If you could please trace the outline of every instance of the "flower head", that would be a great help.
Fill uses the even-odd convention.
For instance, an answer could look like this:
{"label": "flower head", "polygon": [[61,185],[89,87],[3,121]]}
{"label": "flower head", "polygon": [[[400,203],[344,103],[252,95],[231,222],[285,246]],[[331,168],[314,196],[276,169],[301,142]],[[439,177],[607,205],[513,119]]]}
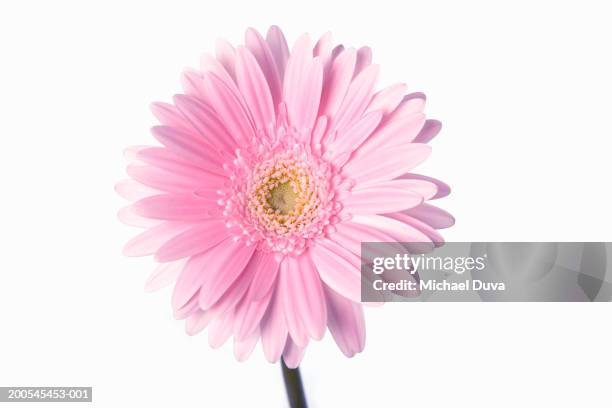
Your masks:
{"label": "flower head", "polygon": [[453,225],[452,216],[425,202],[448,195],[448,186],[434,179],[410,172],[431,153],[427,142],[439,132],[440,122],[425,119],[423,112],[425,97],[419,93],[407,94],[403,83],[375,91],[378,67],[372,64],[370,48],[353,49],[333,45],[327,33],[313,47],[308,35],[301,36],[290,51],[280,29],[271,26],[265,39],[255,29],[246,30],[246,45],[236,48],[220,40],[215,58],[204,55],[200,71],[186,71],[183,77],[184,94],[174,96],[174,104],[154,103],[151,110],[162,124],[151,131],[162,147],[135,147],[128,150],[130,179],[117,184],[118,192],[133,203],[119,212],[122,221],[145,229],[125,246],[127,256],[154,255],[159,264],[146,285],[151,290],[175,283],[172,304],[176,318],[185,320],[187,333],[195,334],[207,327],[211,346],[217,347],[233,336],[236,358],[246,359],[260,338],[266,358],[273,363],[283,356],[290,368],[298,365],[310,340],[321,340],[328,328],[344,354],[350,357],[363,350],[365,339],[364,317],[360,300],[360,242],[372,241],[441,243],[443,238],[435,230]]}

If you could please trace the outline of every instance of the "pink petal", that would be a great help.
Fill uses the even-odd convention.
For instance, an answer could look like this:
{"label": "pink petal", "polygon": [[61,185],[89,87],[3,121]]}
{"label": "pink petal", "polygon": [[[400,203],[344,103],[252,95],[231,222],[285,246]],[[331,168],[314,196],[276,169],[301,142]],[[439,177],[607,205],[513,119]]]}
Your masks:
{"label": "pink petal", "polygon": [[195,293],[185,304],[173,310],[173,314],[175,319],[179,320],[183,320],[200,310],[198,304],[198,292]]}
{"label": "pink petal", "polygon": [[152,292],[165,287],[175,282],[179,275],[185,264],[185,259],[173,262],[163,263],[157,266],[145,283],[145,292]]}
{"label": "pink petal", "polygon": [[340,131],[349,126],[361,116],[364,112],[371,99],[378,75],[378,65],[370,65],[361,72],[351,83],[344,99],[334,119],[334,123],[332,129]]}
{"label": "pink petal", "polygon": [[245,43],[247,47],[251,52],[257,61],[266,79],[272,97],[274,109],[276,109],[281,101],[282,89],[282,81],[276,61],[268,44],[264,39],[259,32],[251,28],[246,30],[245,39]]}
{"label": "pink petal", "polygon": [[176,107],[170,104],[159,102],[155,102],[150,105],[150,109],[154,115],[159,121],[163,125],[169,126],[180,130],[184,132],[188,132],[192,130],[192,128],[188,122],[181,114]]}
{"label": "pink petal", "polygon": [[130,201],[136,201],[143,198],[161,193],[161,191],[142,184],[132,179],[126,179],[119,182],[115,185],[115,191],[122,197]]}
{"label": "pink petal", "polygon": [[264,314],[269,306],[273,294],[271,290],[269,293],[259,300],[255,301],[251,301],[247,298],[244,298],[242,302],[237,306],[236,311],[234,327],[234,332],[235,338],[240,340],[248,338],[258,327]]}
{"label": "pink petal", "polygon": [[288,368],[294,369],[298,367],[305,353],[306,345],[300,347],[294,342],[289,338],[283,352],[283,359]]}
{"label": "pink petal", "polygon": [[436,193],[428,199],[435,199],[442,198],[450,194],[450,187],[445,183],[439,180],[426,176],[418,174],[412,173],[407,173],[397,178],[401,179],[420,180],[436,185]]}
{"label": "pink petal", "polygon": [[328,324],[331,334],[341,350],[348,358],[352,357],[357,353],[362,351],[365,345],[365,321],[362,306],[358,303],[353,302],[339,295],[327,287],[325,292],[328,305]]}
{"label": "pink petal", "polygon": [[[357,148],[372,132],[378,125],[382,117],[382,112],[371,112],[362,117],[349,128],[341,133],[339,133],[334,141],[328,148],[329,155],[337,166],[341,167],[348,158],[348,154]],[[344,156],[345,160],[334,160]]]}
{"label": "pink petal", "polygon": [[343,210],[351,214],[384,214],[403,210],[415,207],[423,202],[422,196],[403,185],[402,180],[395,182],[390,182],[378,183],[359,190],[353,190],[347,198],[343,200]]}
{"label": "pink petal", "polygon": [[203,78],[201,73],[192,69],[186,69],[183,73],[181,80],[182,87],[185,94],[194,97],[201,99],[206,99],[206,92],[203,86]]}
{"label": "pink petal", "polygon": [[309,35],[304,34],[296,41],[288,61],[283,82],[283,99],[287,106],[288,114],[292,124],[296,126],[301,130],[302,124],[302,120],[301,111],[303,107],[302,98],[305,90],[304,80],[310,69],[313,58],[312,53],[312,48]]}
{"label": "pink petal", "polygon": [[356,53],[354,49],[350,48],[342,52],[338,57],[334,59],[328,76],[325,81],[320,106],[319,113],[333,118],[337,112],[344,99],[350,85],[356,62]]}
{"label": "pink petal", "polygon": [[189,258],[178,279],[174,288],[172,299],[172,303],[173,309],[178,309],[194,296],[200,289],[208,274],[218,274],[220,270],[223,270],[224,263],[235,255],[238,244],[228,238],[205,252]]}
{"label": "pink petal", "polygon": [[334,57],[333,53],[334,45],[333,45],[331,32],[326,32],[317,42],[313,50],[313,54],[315,57],[319,57],[322,63],[323,71],[323,87],[324,89],[326,84]]}
{"label": "pink petal", "polygon": [[151,129],[152,133],[157,140],[165,146],[176,153],[180,157],[185,160],[194,164],[199,164],[203,162],[218,162],[219,158],[217,152],[213,151],[208,143],[200,137],[195,136],[181,131],[177,129],[165,126],[156,126]]}
{"label": "pink petal", "polygon": [[421,92],[415,92],[404,96],[400,104],[393,113],[395,115],[400,116],[417,113],[422,113],[424,109],[426,100],[426,95]]}
{"label": "pink petal", "polygon": [[187,228],[188,224],[184,223],[168,222],[164,222],[141,233],[130,240],[125,246],[123,250],[124,255],[129,256],[144,256],[151,255],[157,251],[166,241]]}
{"label": "pink petal", "polygon": [[[223,296],[226,291],[243,272],[255,250],[255,246],[247,246],[242,242],[236,242],[229,245],[223,249],[233,250],[231,254],[225,251],[217,256],[207,267],[207,273],[203,274],[202,287],[199,299],[201,309],[208,309]],[[210,251],[217,252],[214,247]],[[219,263],[222,259],[223,263]]]}
{"label": "pink petal", "polygon": [[236,56],[234,47],[227,41],[223,39],[218,39],[216,43],[216,47],[215,51],[217,60],[223,67],[230,77],[235,80],[236,76],[235,69],[235,62]]}
{"label": "pink petal", "polygon": [[230,153],[234,152],[237,145],[235,141],[218,117],[213,108],[207,104],[197,99],[186,96],[176,95],[174,99],[175,104],[192,126],[207,143],[219,150],[223,150]]}
{"label": "pink petal", "polygon": [[434,120],[427,120],[419,133],[414,140],[415,143],[427,143],[433,139],[437,135],[441,129],[442,125],[440,121]]}
{"label": "pink petal", "polygon": [[279,280],[279,289],[284,311],[288,332],[292,340],[301,345],[307,344],[308,340],[308,333],[303,325],[298,311],[293,303],[293,296],[297,296],[292,292],[293,273],[296,271],[290,269],[290,265],[287,261],[287,257],[280,263]]}
{"label": "pink petal", "polygon": [[425,160],[431,152],[431,148],[427,145],[421,144],[410,144],[398,147],[380,150],[371,153],[366,157],[353,157],[349,161],[343,168],[342,172],[348,176],[355,179],[358,183],[373,183],[381,181],[391,180],[411,170]]}
{"label": "pink petal", "polygon": [[178,221],[196,221],[205,220],[213,217],[213,212],[218,210],[218,204],[212,200],[206,200],[190,194],[161,194],[141,199],[133,204],[133,209],[136,214],[149,218]]}
{"label": "pink petal", "polygon": [[437,246],[441,246],[444,242],[443,238],[434,228],[427,224],[415,218],[404,213],[393,213],[384,215],[388,217],[402,222],[411,226],[419,230],[428,236],[429,239]]}
{"label": "pink petal", "polygon": [[365,68],[371,65],[372,61],[372,52],[370,47],[365,46],[360,48],[357,52],[357,58],[354,76],[355,77],[361,73]]}
{"label": "pink petal", "polygon": [[257,255],[260,251],[255,251],[249,262],[240,276],[239,276],[225,293],[209,310],[213,316],[214,316],[226,313],[229,309],[234,309],[239,303],[245,299],[245,295],[253,278],[255,270],[252,264],[257,264]]}
{"label": "pink petal", "polygon": [[251,139],[255,136],[250,117],[248,112],[246,111],[238,97],[217,75],[209,72],[204,75],[204,84],[207,91],[214,103],[214,108],[216,112],[228,131],[234,138],[239,145],[248,145]]}
{"label": "pink petal", "polygon": [[297,104],[297,111],[290,115],[291,123],[300,130],[305,129],[310,130],[314,127],[315,121],[317,118],[322,88],[323,68],[320,58],[317,57],[313,59],[309,68],[305,73],[300,86],[299,94],[301,95]]}
{"label": "pink petal", "polygon": [[225,172],[217,156],[207,161],[200,161],[197,163],[190,162],[184,159],[178,154],[167,148],[161,147],[150,147],[139,150],[136,154],[136,158],[144,163],[166,170],[175,174],[196,179],[204,177],[208,177],[211,173],[224,176]]}
{"label": "pink petal", "polygon": [[316,122],[313,130],[311,133],[311,148],[317,152],[321,152],[321,144],[326,131],[327,123],[327,116],[319,116]]}
{"label": "pink petal", "polygon": [[161,220],[156,220],[143,217],[134,213],[132,206],[126,206],[119,210],[117,216],[120,221],[127,225],[132,226],[143,228],[151,228],[156,226],[160,224]]}
{"label": "pink petal", "polygon": [[210,347],[214,349],[221,347],[229,338],[232,334],[233,310],[231,310],[221,316],[217,316],[211,323],[208,330],[208,339]]}
{"label": "pink petal", "polygon": [[[212,74],[218,78],[227,88],[230,93],[237,97],[239,96],[239,91],[236,82],[232,76],[220,62],[209,54],[205,53],[201,55],[200,63],[203,74],[202,76],[204,79],[207,74]],[[216,99],[209,94],[207,94],[203,101],[211,105],[215,105]],[[206,91],[206,86],[203,87]]]}
{"label": "pink petal", "polygon": [[284,78],[285,73],[285,69],[289,56],[289,51],[287,43],[283,34],[279,27],[275,26],[271,26],[268,31],[266,37],[266,41],[268,44],[273,57],[275,61],[279,76],[281,79]]}
{"label": "pink petal", "polygon": [[241,340],[234,339],[234,354],[238,362],[244,362],[250,356],[256,345],[258,341],[260,336],[259,329],[256,329],[247,337]]}
{"label": "pink petal", "polygon": [[390,114],[394,110],[395,110],[403,98],[407,89],[407,85],[399,83],[401,84],[395,84],[383,89],[375,94],[372,99],[366,110],[366,112],[381,110],[386,115]]}
{"label": "pink petal", "polygon": [[352,191],[354,193],[363,191],[364,192],[379,188],[386,189],[396,189],[409,191],[420,196],[425,200],[428,200],[435,196],[437,192],[437,185],[431,182],[424,180],[405,178],[401,177],[400,178],[388,181],[383,181],[375,183],[371,183],[364,185],[356,185]]}
{"label": "pink petal", "polygon": [[343,222],[336,225],[337,231],[329,238],[331,239],[357,256],[361,256],[361,246],[362,242],[384,242],[389,243],[385,247],[389,246],[395,249],[400,249],[394,245],[391,245],[394,241],[392,237],[377,229],[367,227],[363,225],[350,222]]}
{"label": "pink petal", "polygon": [[406,211],[407,214],[424,222],[437,229],[442,229],[451,227],[455,222],[454,217],[445,211],[437,207],[427,204],[423,204],[420,206]]}
{"label": "pink petal", "polygon": [[332,49],[332,54],[331,58],[334,59],[336,59],[345,49],[345,47],[341,44],[337,45]]}
{"label": "pink petal", "polygon": [[317,240],[317,244],[310,249],[311,256],[314,263],[323,282],[340,294],[352,300],[359,302],[361,295],[361,264],[359,256],[352,253],[340,246],[335,242],[326,238]]}
{"label": "pink petal", "polygon": [[[192,299],[197,292],[198,294],[202,283],[204,274],[208,272],[205,268],[211,257],[208,252],[194,256],[188,259],[184,267],[180,273],[174,287],[171,304],[174,310],[180,309],[182,307]],[[216,247],[224,248],[229,240],[225,240],[227,241],[221,243]]]}
{"label": "pink petal", "polygon": [[203,221],[203,222],[180,233],[161,246],[155,255],[156,260],[160,262],[168,262],[195,255],[204,251],[216,245],[220,242],[228,237],[229,233],[224,221],[217,219]]}
{"label": "pink petal", "polygon": [[185,323],[185,331],[188,335],[192,336],[197,334],[206,328],[212,319],[212,315],[209,311],[205,311],[200,309],[196,311],[186,318]]}
{"label": "pink petal", "polygon": [[330,31],[329,31],[322,35],[315,45],[313,52],[313,56],[321,56],[324,63],[327,59],[331,57],[333,46],[332,39],[332,35]]}
{"label": "pink petal", "polygon": [[272,96],[266,79],[256,59],[246,47],[239,47],[237,53],[236,69],[237,81],[240,90],[252,115],[257,129],[267,130],[269,126],[275,122],[275,111]]}
{"label": "pink petal", "polygon": [[128,175],[138,182],[162,193],[190,193],[201,188],[208,187],[219,188],[227,179],[223,176],[211,173],[204,173],[198,178],[196,173],[192,175],[174,173],[158,167],[146,165],[145,166],[129,165],[126,170]]}
{"label": "pink petal", "polygon": [[146,164],[157,167],[175,173],[188,176],[194,175],[201,176],[208,173],[225,174],[221,163],[217,161],[217,157],[210,161],[204,162],[199,159],[197,163],[191,162],[171,149],[164,147],[146,147],[138,150],[134,155],[135,160],[140,164]]}
{"label": "pink petal", "polygon": [[296,257],[287,257],[281,264],[281,279],[284,283],[283,290],[285,308],[289,330],[297,344],[304,345],[300,336],[298,341],[293,335],[295,325],[293,320],[299,321],[302,327],[310,337],[317,340],[321,339],[325,333],[326,323],[326,312],[325,301],[321,279],[307,251]]}
{"label": "pink petal", "polygon": [[428,236],[417,229],[401,222],[381,215],[357,215],[352,217],[350,222],[360,224],[372,228],[377,228],[394,238],[394,241],[410,243],[426,243],[431,242]]}
{"label": "pink petal", "polygon": [[124,157],[129,163],[134,164],[144,164],[138,160],[136,156],[138,152],[144,149],[149,148],[150,148],[150,146],[138,145],[133,145],[135,146],[130,146],[125,149],[123,153]]}
{"label": "pink petal", "polygon": [[400,147],[412,143],[414,139],[422,128],[425,121],[425,117],[421,112],[398,116],[393,115],[384,121],[379,127],[357,150],[355,158],[368,157],[368,155],[377,150],[386,149],[393,147]]}
{"label": "pink petal", "polygon": [[269,362],[274,363],[280,358],[286,343],[288,331],[286,323],[280,291],[277,285],[267,311],[262,320],[261,325],[261,329],[262,347],[266,358]]}
{"label": "pink petal", "polygon": [[254,301],[259,300],[271,291],[272,288],[278,274],[280,262],[276,260],[275,253],[273,252],[269,252],[257,251],[251,260],[250,266],[254,271],[254,275],[250,285],[247,297],[250,301]]}

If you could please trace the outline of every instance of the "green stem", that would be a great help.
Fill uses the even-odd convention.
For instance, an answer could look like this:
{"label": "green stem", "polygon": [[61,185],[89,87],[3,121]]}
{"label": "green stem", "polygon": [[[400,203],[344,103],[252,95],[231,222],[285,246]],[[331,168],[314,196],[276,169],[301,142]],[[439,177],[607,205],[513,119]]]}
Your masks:
{"label": "green stem", "polygon": [[291,369],[287,367],[283,359],[281,357],[281,365],[284,382],[289,403],[291,408],[307,408],[305,396],[300,373],[299,368]]}

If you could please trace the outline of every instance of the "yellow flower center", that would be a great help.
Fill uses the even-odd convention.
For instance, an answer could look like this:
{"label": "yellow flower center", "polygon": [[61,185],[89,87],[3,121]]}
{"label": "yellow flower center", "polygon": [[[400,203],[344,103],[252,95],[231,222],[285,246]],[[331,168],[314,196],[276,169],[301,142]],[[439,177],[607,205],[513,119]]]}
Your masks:
{"label": "yellow flower center", "polygon": [[273,232],[278,235],[285,235],[299,232],[310,226],[320,207],[319,189],[308,164],[295,157],[291,151],[258,164],[253,173],[248,190],[247,208],[252,219],[256,220],[259,227],[267,232]]}
{"label": "yellow flower center", "polygon": [[267,198],[267,202],[275,211],[279,211],[280,213],[285,215],[289,213],[294,209],[298,195],[294,190],[290,181],[279,184],[271,189]]}

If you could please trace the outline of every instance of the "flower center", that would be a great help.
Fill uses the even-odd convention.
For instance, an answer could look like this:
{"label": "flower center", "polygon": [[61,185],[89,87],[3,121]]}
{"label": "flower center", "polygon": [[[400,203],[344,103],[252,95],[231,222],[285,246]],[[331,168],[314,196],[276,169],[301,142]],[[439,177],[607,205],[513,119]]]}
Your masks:
{"label": "flower center", "polygon": [[262,250],[275,252],[275,256],[298,255],[311,246],[313,240],[332,231],[339,220],[340,204],[336,201],[338,190],[346,188],[344,180],[328,162],[321,157],[320,152],[312,150],[302,134],[291,128],[287,128],[286,123],[266,132],[261,131],[248,148],[237,150],[235,159],[224,166],[231,175],[229,184],[218,192],[223,217],[235,240],[243,240],[250,245],[256,245]]}
{"label": "flower center", "polygon": [[281,183],[272,188],[268,197],[268,203],[275,211],[279,211],[281,214],[285,215],[292,211],[295,206],[297,198],[297,195],[292,186],[290,182],[284,182],[286,183]]}
{"label": "flower center", "polygon": [[277,235],[288,235],[299,232],[309,225],[315,217],[320,204],[320,188],[313,176],[311,167],[307,161],[302,160],[291,152],[284,152],[257,164],[250,178],[250,182],[247,188],[247,209],[250,219],[254,221],[260,230],[273,233]]}

